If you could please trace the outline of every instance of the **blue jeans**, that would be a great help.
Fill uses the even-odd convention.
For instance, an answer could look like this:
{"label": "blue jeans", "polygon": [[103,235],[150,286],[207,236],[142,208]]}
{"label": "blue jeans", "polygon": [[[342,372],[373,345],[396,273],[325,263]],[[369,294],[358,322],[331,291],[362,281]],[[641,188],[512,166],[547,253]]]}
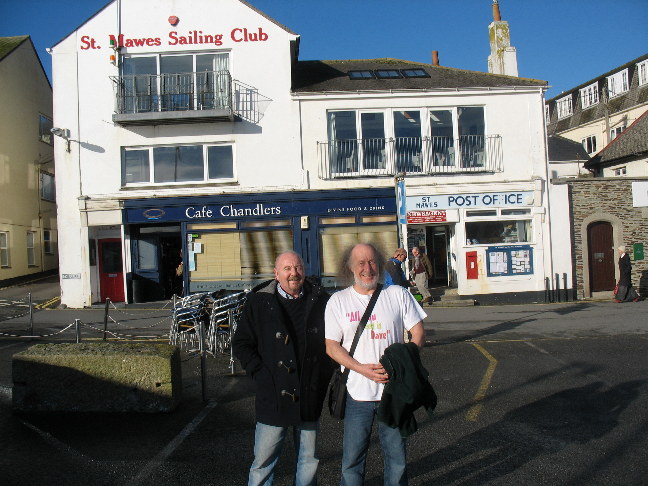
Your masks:
{"label": "blue jeans", "polygon": [[[257,422],[255,433],[254,460],[250,469],[248,486],[270,486],[273,482],[275,467],[280,455],[289,427],[272,426]],[[318,422],[305,422],[298,426],[293,426],[293,438],[297,454],[295,482],[295,486],[315,486],[317,482],[316,474],[319,460],[316,455],[316,444],[319,427]]]}
{"label": "blue jeans", "polygon": [[[341,486],[362,486],[364,481],[366,461],[374,418],[380,402],[366,401],[356,401],[347,395],[344,424],[344,431]],[[384,485],[389,486],[404,486],[408,485],[406,466],[406,441],[401,437],[399,429],[389,427],[379,421],[378,428],[380,442],[383,454],[384,466]]]}

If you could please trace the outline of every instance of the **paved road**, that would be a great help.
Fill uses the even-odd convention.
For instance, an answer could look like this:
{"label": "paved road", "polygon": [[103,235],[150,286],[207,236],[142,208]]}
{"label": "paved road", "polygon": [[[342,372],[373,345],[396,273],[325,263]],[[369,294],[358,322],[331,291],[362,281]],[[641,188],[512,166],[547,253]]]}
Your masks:
{"label": "paved road", "polygon": [[[604,301],[569,304],[430,309],[426,324],[428,344],[421,353],[440,400],[432,419],[419,412],[419,431],[409,440],[410,485],[479,485],[644,485],[648,476],[648,413],[648,325],[647,318],[648,302],[618,305]],[[198,359],[183,355],[184,401],[174,413],[155,415],[69,415],[17,416],[10,412],[11,356],[35,342],[46,340],[74,340],[74,334],[31,340],[0,336],[0,466],[5,484],[245,485],[247,467],[251,460],[254,429],[254,391],[251,381],[239,374],[230,375],[228,355],[208,358],[207,403],[202,402]],[[168,310],[145,308],[111,308],[109,328],[160,337],[167,329]],[[325,415],[322,419],[320,485],[339,484],[340,451],[342,424]],[[77,318],[95,327],[103,325],[103,309],[82,310],[44,310],[35,314],[35,333],[60,329]],[[367,485],[382,485],[382,462],[377,443],[372,444],[368,465]],[[290,485],[292,470],[289,446],[279,465],[275,485]],[[28,322],[24,318],[0,323],[0,330],[20,331]],[[101,333],[84,325],[82,339],[101,339]]]}

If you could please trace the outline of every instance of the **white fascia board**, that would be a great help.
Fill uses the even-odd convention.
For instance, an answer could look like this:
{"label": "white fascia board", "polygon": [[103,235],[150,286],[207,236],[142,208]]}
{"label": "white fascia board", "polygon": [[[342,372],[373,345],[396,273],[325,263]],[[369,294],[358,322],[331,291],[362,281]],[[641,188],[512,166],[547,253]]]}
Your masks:
{"label": "white fascia board", "polygon": [[496,87],[492,88],[445,88],[423,89],[406,89],[381,91],[371,90],[339,91],[290,92],[293,99],[311,99],[313,100],[339,98],[341,99],[363,97],[382,98],[405,97],[427,97],[433,95],[449,96],[447,95],[458,96],[463,94],[476,95],[484,95],[495,94],[499,95],[510,94],[519,94],[540,93],[544,91],[544,88],[534,87]]}

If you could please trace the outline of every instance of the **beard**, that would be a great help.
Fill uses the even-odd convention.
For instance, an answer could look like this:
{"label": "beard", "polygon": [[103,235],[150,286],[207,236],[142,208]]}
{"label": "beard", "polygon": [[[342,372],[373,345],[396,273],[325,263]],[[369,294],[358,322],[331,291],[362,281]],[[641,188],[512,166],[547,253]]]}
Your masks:
{"label": "beard", "polygon": [[354,274],[354,281],[357,286],[366,290],[373,290],[376,288],[378,281],[378,276],[373,274],[372,279],[369,283],[360,279],[362,278]]}

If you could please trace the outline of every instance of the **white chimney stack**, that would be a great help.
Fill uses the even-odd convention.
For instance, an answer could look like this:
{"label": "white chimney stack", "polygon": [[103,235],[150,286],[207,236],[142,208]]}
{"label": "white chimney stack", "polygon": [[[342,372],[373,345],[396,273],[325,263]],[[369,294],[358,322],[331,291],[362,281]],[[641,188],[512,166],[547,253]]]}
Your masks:
{"label": "white chimney stack", "polygon": [[492,11],[493,9],[493,21],[489,26],[489,32],[491,53],[488,59],[488,69],[490,73],[514,76],[518,76],[518,71],[516,49],[510,45],[510,34],[508,22],[501,20],[498,0],[493,0]]}

